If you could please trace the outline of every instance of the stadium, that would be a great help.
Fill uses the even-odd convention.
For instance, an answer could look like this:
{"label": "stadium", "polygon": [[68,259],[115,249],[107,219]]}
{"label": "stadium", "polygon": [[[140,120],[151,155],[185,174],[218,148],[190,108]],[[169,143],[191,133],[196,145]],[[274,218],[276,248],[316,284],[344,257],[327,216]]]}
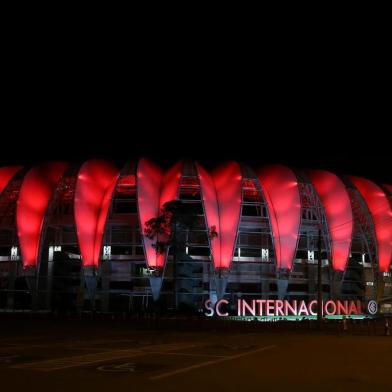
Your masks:
{"label": "stadium", "polygon": [[353,176],[340,176],[321,170],[300,170],[278,165],[251,168],[245,164],[229,161],[212,170],[207,170],[196,161],[181,161],[164,170],[148,159],[141,159],[119,168],[109,161],[91,160],[79,165],[51,161],[34,167],[13,166],[0,168],[0,311],[5,312],[76,312],[91,311],[110,313],[123,312],[139,314],[156,308],[179,311],[201,311],[206,301],[215,302],[223,299],[228,303],[244,300],[312,301],[317,299],[318,281],[318,261],[321,261],[321,293],[323,301],[377,301],[379,313],[392,313],[392,284],[391,271],[392,241],[392,186]]}

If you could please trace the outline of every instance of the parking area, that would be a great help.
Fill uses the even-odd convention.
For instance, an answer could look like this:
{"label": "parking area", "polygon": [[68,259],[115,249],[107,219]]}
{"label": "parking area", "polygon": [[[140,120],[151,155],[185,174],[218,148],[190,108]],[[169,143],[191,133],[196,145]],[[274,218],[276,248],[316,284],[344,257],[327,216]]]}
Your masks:
{"label": "parking area", "polygon": [[387,391],[392,390],[391,366],[392,362],[392,338],[385,336],[328,335],[314,332],[298,333],[291,331],[276,333],[259,331],[245,332],[199,331],[161,331],[133,329],[127,324],[109,325],[78,324],[62,325],[58,323],[44,327],[26,322],[24,328],[4,329],[0,342],[0,374],[2,386],[14,390],[64,391],[84,389],[98,391],[131,389],[169,391],[181,390],[198,391],[202,389],[226,391],[273,389],[273,390],[326,391],[368,390]]}

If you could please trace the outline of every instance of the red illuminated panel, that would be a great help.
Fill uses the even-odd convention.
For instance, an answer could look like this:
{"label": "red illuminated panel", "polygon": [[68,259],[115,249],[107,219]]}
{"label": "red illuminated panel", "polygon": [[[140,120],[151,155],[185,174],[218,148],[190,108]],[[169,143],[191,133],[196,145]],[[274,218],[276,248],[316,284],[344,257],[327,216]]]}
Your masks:
{"label": "red illuminated panel", "polygon": [[10,167],[6,167],[0,168],[0,194],[2,193],[7,186],[10,181],[15,175],[18,171],[22,169],[22,166],[12,166]]}
{"label": "red illuminated panel", "polygon": [[42,229],[45,215],[48,205],[56,186],[67,167],[67,163],[58,162],[54,162],[41,165],[31,169],[27,173],[24,179],[19,193],[17,205],[17,228],[19,241],[24,268],[37,265],[38,255]]}
{"label": "red illuminated panel", "polygon": [[216,269],[229,269],[232,260],[237,234],[240,216],[241,206],[241,200],[242,178],[240,167],[236,162],[229,162],[213,172],[211,177],[200,165],[196,164],[199,177],[207,223],[208,228],[214,227],[218,235],[216,238],[211,238],[211,250],[213,262]]}
{"label": "red illuminated panel", "polygon": [[217,233],[218,233],[218,237],[210,239],[211,252],[212,256],[213,263],[215,268],[219,268],[220,264],[221,257],[220,234],[220,224],[218,202],[214,183],[212,178],[208,172],[196,162],[196,167],[199,179],[205,213],[205,217],[207,224],[208,229],[214,226]]}
{"label": "red illuminated panel", "polygon": [[84,163],[81,167],[78,174],[75,192],[74,208],[75,212],[75,220],[78,240],[82,258],[82,263],[83,267],[92,266],[98,267],[102,242],[102,238],[104,230],[112,194],[114,190],[119,173],[118,169],[111,163],[101,160],[91,160]]}
{"label": "red illuminated panel", "polygon": [[[158,166],[146,159],[140,159],[137,170],[137,194],[139,218],[142,232],[147,221],[158,216],[163,205],[169,201],[178,199],[179,182],[181,175],[182,163],[178,162],[164,174]],[[143,239],[147,263],[150,268],[163,268],[166,260],[166,253],[157,253],[153,245],[158,239],[151,239],[143,235]],[[159,238],[160,241],[164,241],[168,238]]]}
{"label": "red illuminated panel", "polygon": [[259,193],[253,181],[248,179],[247,179],[243,181],[243,198],[249,201],[256,202],[259,200]]}
{"label": "red illuminated panel", "polygon": [[357,177],[350,177],[351,181],[361,194],[368,207],[373,220],[376,234],[378,249],[378,256],[379,272],[388,272],[391,260],[392,252],[392,214],[391,207],[386,195],[379,186],[366,179]]}
{"label": "red illuminated panel", "polygon": [[153,246],[155,241],[143,235],[144,231],[145,223],[151,219],[157,217],[159,213],[160,197],[160,191],[163,175],[161,169],[148,159],[140,159],[137,168],[137,195],[138,211],[147,264],[151,268],[163,267],[162,258],[158,259],[156,250]]}
{"label": "red illuminated panel", "polygon": [[312,170],[307,173],[315,189],[318,194],[324,209],[330,237],[331,243],[332,263],[334,270],[340,271],[344,271],[346,266],[349,255],[351,243],[353,227],[353,217],[349,195],[342,181],[334,174],[326,171],[318,170]]}
{"label": "red illuminated panel", "polygon": [[136,185],[136,182],[135,175],[131,174],[121,177],[117,182],[117,187],[131,187]]}
{"label": "red illuminated panel", "polygon": [[276,165],[262,168],[258,170],[257,174],[265,195],[272,227],[277,265],[278,269],[287,269],[291,270],[298,240],[301,216],[301,208],[299,190],[296,176],[290,169],[284,166]]}
{"label": "red illuminated panel", "polygon": [[[182,166],[182,162],[179,162],[174,165],[167,171],[163,177],[161,186],[160,195],[160,202],[159,207],[162,208],[165,203],[174,200],[178,199],[179,185],[181,174]],[[161,253],[157,255],[157,267],[163,267],[166,261],[167,253]]]}
{"label": "red illuminated panel", "polygon": [[217,268],[229,269],[233,255],[237,234],[241,209],[242,178],[240,166],[235,162],[231,161],[214,171],[212,177],[214,181],[219,208],[220,228],[219,236],[221,244],[220,260]]}
{"label": "red illuminated panel", "polygon": [[179,183],[181,175],[182,166],[182,162],[178,162],[169,169],[165,174],[163,178],[160,196],[160,208],[164,204],[169,201],[178,199]]}

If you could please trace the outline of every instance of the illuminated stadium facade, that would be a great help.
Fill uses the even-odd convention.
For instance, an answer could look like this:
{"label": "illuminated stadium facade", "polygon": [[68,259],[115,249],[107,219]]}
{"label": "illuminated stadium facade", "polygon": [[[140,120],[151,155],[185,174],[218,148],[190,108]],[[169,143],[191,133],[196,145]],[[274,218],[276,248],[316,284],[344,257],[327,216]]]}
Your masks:
{"label": "illuminated stadium facade", "polygon": [[[253,168],[233,162],[229,162],[210,172],[196,162],[186,161],[177,163],[166,172],[145,158],[119,169],[109,162],[94,159],[76,167],[60,162],[47,163],[32,168],[14,167],[0,168],[0,310],[5,311],[31,310],[40,311],[63,309],[78,311],[94,309],[104,312],[137,312],[149,309],[156,303],[161,303],[161,309],[202,309],[205,301],[223,299],[234,302],[240,299],[313,301],[317,296],[318,241],[321,237],[322,279],[322,300],[377,301],[385,313],[391,311],[392,297],[391,259],[392,251],[392,185],[378,184],[359,177],[339,177],[329,172],[317,170],[300,171],[281,166]],[[171,212],[161,209],[175,200],[179,200]],[[179,217],[179,211],[183,211],[183,221]]]}

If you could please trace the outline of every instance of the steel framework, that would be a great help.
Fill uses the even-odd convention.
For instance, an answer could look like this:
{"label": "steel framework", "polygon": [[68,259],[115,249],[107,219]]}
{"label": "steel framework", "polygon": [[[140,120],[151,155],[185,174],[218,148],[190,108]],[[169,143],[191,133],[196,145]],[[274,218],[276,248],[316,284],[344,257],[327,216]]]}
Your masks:
{"label": "steel framework", "polygon": [[[261,297],[267,299],[315,299],[317,282],[317,239],[320,228],[322,235],[322,285],[324,298],[359,299],[363,300],[376,299],[387,307],[391,306],[392,289],[391,270],[379,272],[375,224],[365,199],[348,177],[342,179],[349,196],[353,215],[350,255],[343,271],[335,270],[332,263],[331,232],[321,199],[305,171],[295,170],[300,201],[300,222],[297,243],[291,268],[278,268],[276,257],[276,233],[273,228],[271,214],[275,213],[268,202],[267,190],[253,169],[244,164],[238,165],[241,191],[239,221],[232,220],[234,227],[230,236],[219,238],[228,253],[232,252],[231,263],[223,268],[218,260],[212,261],[211,225],[206,221],[206,195],[202,188],[200,170],[195,162],[185,161],[179,165],[179,177],[171,180],[176,187],[174,197],[191,208],[196,224],[177,233],[183,245],[174,258],[170,247],[163,267],[149,265],[146,255],[143,223],[140,219],[140,198],[138,194],[138,162],[127,163],[119,172],[112,190],[104,195],[108,203],[107,216],[103,217],[103,231],[96,265],[85,265],[80,245],[81,235],[75,220],[75,204],[78,183],[87,179],[81,177],[81,166],[68,166],[53,190],[44,217],[39,243],[37,262],[27,269],[23,264],[16,214],[20,191],[29,169],[20,169],[8,182],[0,195],[0,309],[4,311],[18,311],[27,310],[79,312],[92,309],[104,312],[141,312],[160,304],[163,309],[199,310],[206,299],[252,297]],[[226,184],[218,184],[219,172],[212,175],[210,184],[218,189],[207,196],[217,198],[218,212],[231,211],[230,200],[221,201]],[[392,194],[387,185],[384,192],[392,207]],[[97,209],[101,208],[102,201],[98,200]]]}

